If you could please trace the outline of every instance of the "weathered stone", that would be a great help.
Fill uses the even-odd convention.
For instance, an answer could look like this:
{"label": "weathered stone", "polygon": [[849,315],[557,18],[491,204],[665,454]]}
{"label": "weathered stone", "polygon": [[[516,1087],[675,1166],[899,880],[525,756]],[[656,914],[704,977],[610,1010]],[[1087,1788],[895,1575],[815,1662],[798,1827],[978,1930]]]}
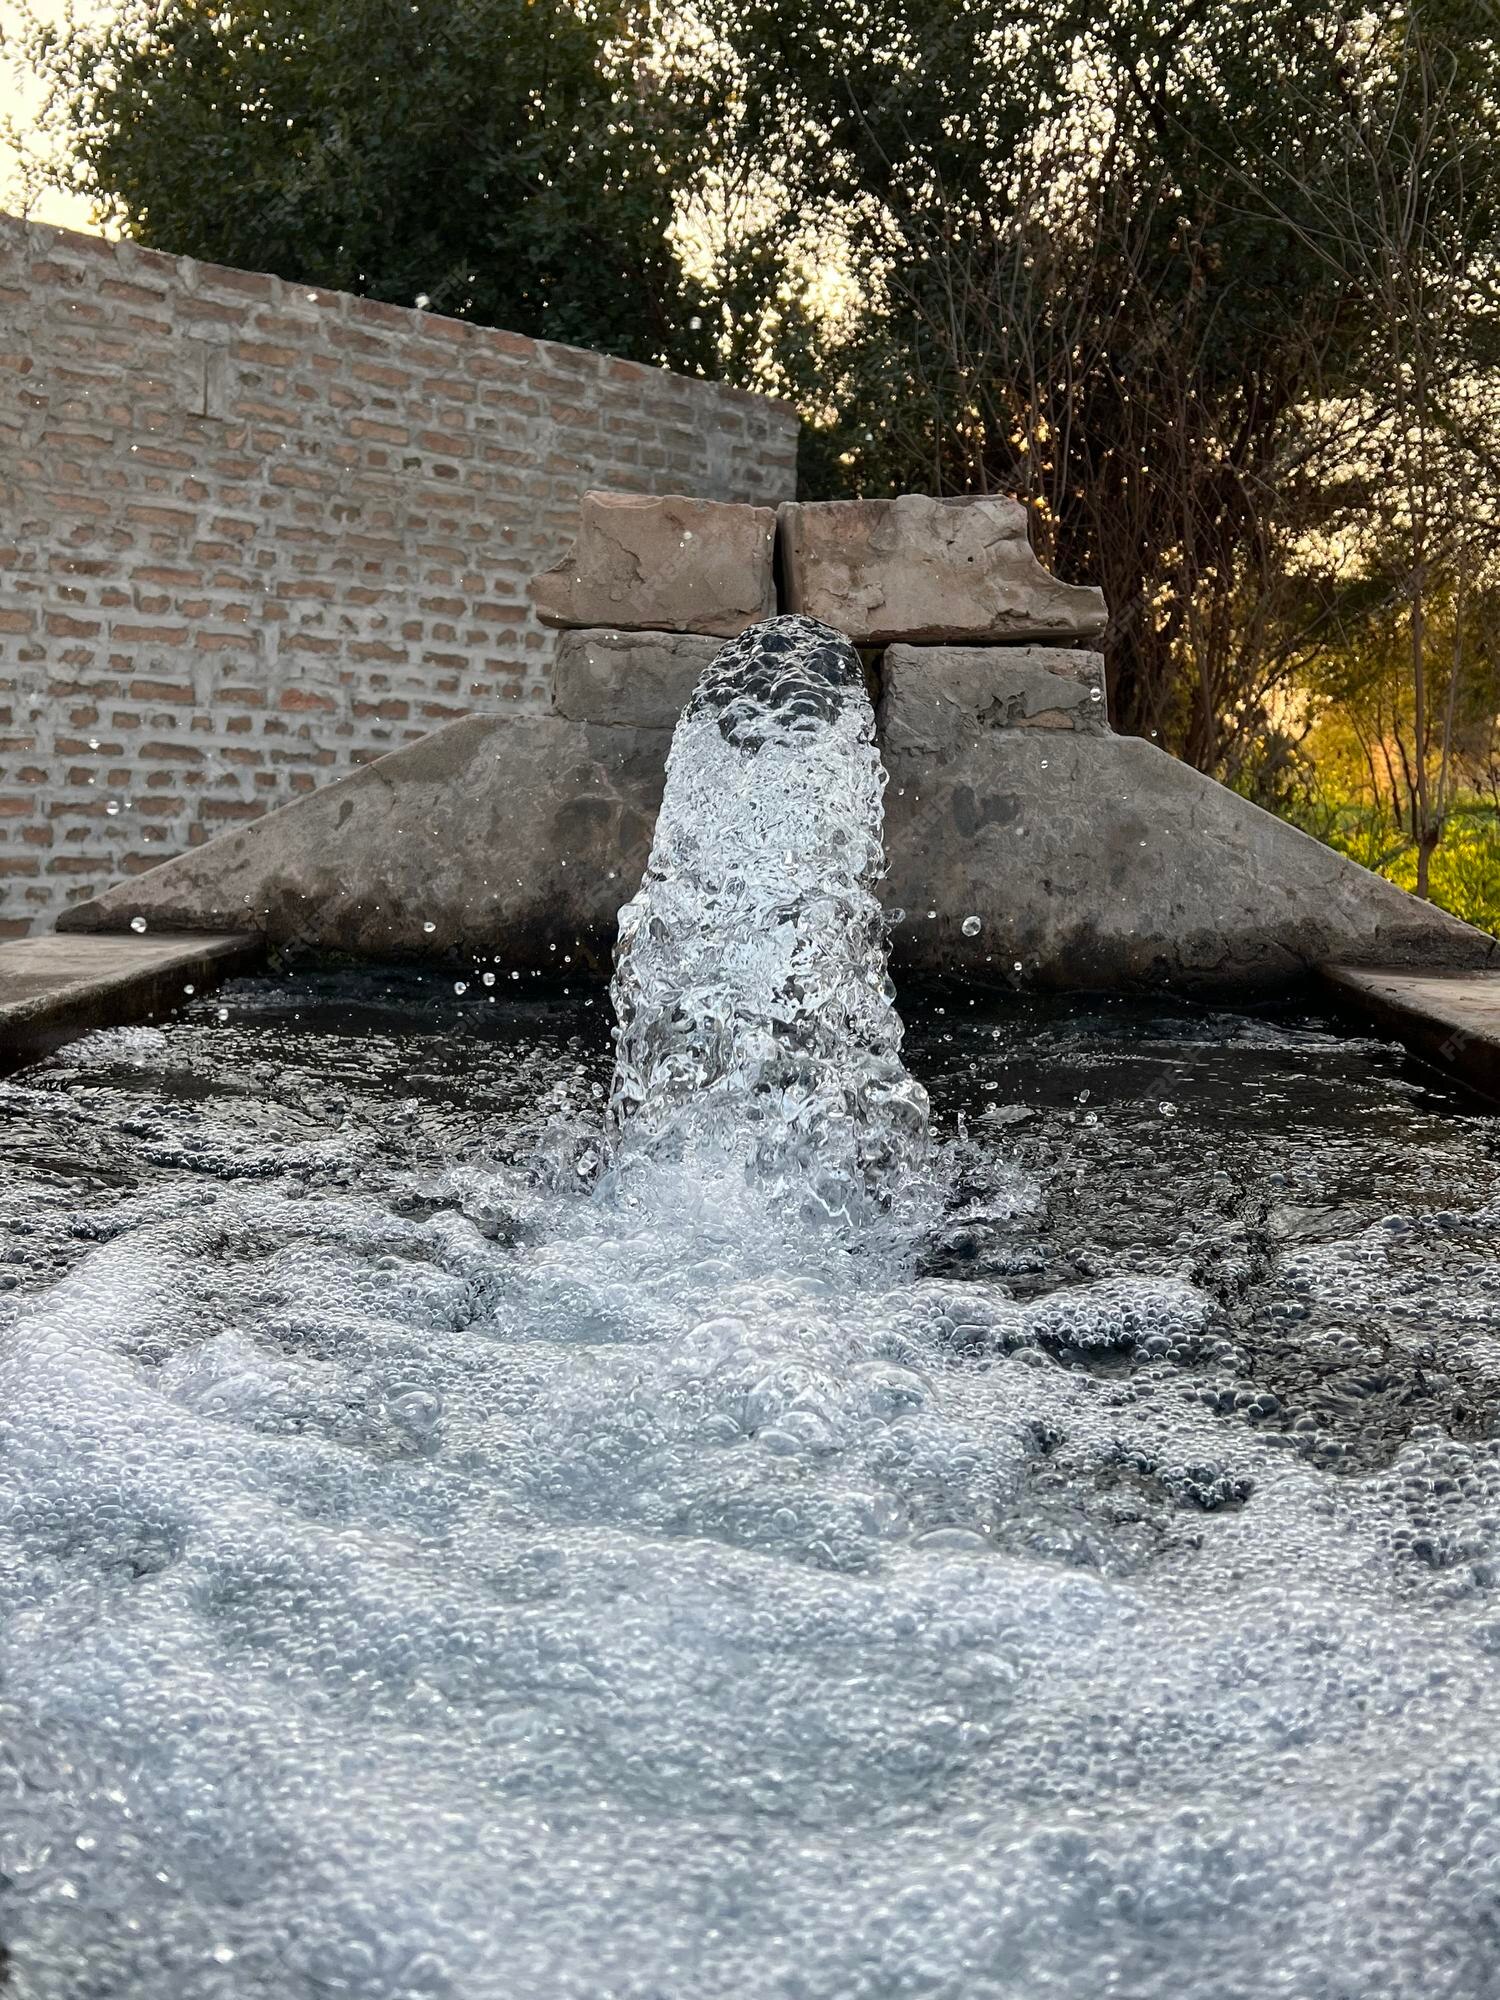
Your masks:
{"label": "weathered stone", "polygon": [[859,645],[876,646],[897,642],[970,643],[1093,636],[1103,630],[1106,615],[1102,595],[1096,588],[1063,584],[1046,572],[1030,550],[1025,510],[1013,498],[973,496],[947,499],[905,494],[893,500],[787,503],[778,510],[784,610],[807,613],[844,632]]}
{"label": "weathered stone", "polygon": [[1034,646],[1000,647],[947,647],[891,645],[882,656],[882,693],[877,719],[881,745],[891,753],[916,752],[941,758],[954,755],[984,730],[1014,727],[1099,734],[1108,730],[1103,657],[1096,652]]}
{"label": "weathered stone", "polygon": [[556,715],[512,715],[461,719],[309,796],[125,881],[96,901],[73,907],[58,923],[65,930],[121,930],[138,914],[152,927],[253,931],[274,944],[372,957],[502,958],[505,967],[575,976],[608,968],[619,906],[640,884],[661,792],[670,731],[574,722]]}
{"label": "weathered stone", "polygon": [[1006,728],[981,733],[948,761],[887,748],[886,841],[889,869],[881,900],[910,914],[892,933],[896,971],[969,975],[1027,986],[1088,990],[1284,986],[1328,960],[1367,966],[1480,967],[1500,960],[1498,942],[1408,894],[1139,738]]}
{"label": "weathered stone", "polygon": [[530,591],[540,620],[554,627],[676,631],[729,637],[775,610],[773,571],[775,516],[771,509],[673,496],[655,497],[592,490],[582,496],[579,531],[572,551],[533,580]]}
{"label": "weathered stone", "polygon": [[553,710],[574,721],[672,729],[703,671],[724,642],[716,638],[673,632],[633,632],[612,629],[565,631],[558,643],[552,678]]}
{"label": "weathered stone", "polygon": [[[1500,958],[1497,942],[1373,875],[1138,738],[1004,727],[979,731],[947,757],[887,746],[885,902],[911,912],[892,937],[897,969],[1070,989],[1282,984],[1328,960],[1367,966],[1482,967]],[[365,956],[499,957],[504,968],[603,973],[613,946],[618,906],[638,888],[662,787],[669,731],[517,715],[462,720],[294,804],[129,880],[64,919],[67,929],[122,930],[139,913],[156,933],[167,927],[260,933],[274,942]]]}

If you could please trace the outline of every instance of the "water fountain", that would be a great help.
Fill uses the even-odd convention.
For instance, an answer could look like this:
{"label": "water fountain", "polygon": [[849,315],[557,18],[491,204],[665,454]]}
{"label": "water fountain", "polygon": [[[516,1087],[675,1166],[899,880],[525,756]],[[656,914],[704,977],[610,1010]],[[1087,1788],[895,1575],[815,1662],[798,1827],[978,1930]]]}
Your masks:
{"label": "water fountain", "polygon": [[[1372,1994],[1472,2000],[1493,1988],[1500,1853],[1500,1410],[1499,1175],[1491,1126],[1424,1095],[1387,1052],[1281,1017],[1076,1009],[1021,1018],[944,998],[923,1010],[907,1070],[876,917],[881,777],[858,660],[834,633],[796,617],[759,628],[717,656],[679,724],[646,879],[622,913],[613,1050],[589,1010],[503,1013],[492,986],[432,1000],[319,979],[245,986],[169,1027],[99,1034],[4,1088],[11,1139],[0,1187],[16,1285],[0,1292],[0,1916],[17,1999],[692,2000],[843,2000]],[[319,995],[354,993],[362,1041],[319,1034]]]}
{"label": "water fountain", "polygon": [[619,1035],[610,1107],[618,1166],[666,1160],[694,1175],[729,1173],[754,1185],[802,1231],[826,1218],[848,1229],[898,1211],[910,1235],[911,1206],[926,1183],[927,1100],[899,1060],[902,1030],[886,965],[884,920],[874,891],[885,866],[880,835],[884,774],[874,743],[874,717],[859,657],[846,638],[809,617],[785,616],[757,626],[728,644],[703,673],[675,734],[653,846],[640,891],[622,910],[612,999]]}

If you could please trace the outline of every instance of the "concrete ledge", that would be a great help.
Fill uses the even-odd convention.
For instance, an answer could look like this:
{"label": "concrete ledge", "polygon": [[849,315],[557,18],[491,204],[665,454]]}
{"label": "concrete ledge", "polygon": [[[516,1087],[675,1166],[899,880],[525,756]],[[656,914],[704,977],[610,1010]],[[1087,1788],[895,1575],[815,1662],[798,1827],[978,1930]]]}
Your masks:
{"label": "concrete ledge", "polygon": [[124,937],[41,936],[0,943],[0,1071],[10,1069],[91,1030],[166,1016],[181,1007],[187,983],[200,993],[212,990],[225,978],[251,967],[263,954],[258,940],[242,936],[204,935],[152,938],[131,934]]}
{"label": "concrete ledge", "polygon": [[1330,964],[1319,970],[1346,1008],[1402,1040],[1413,1052],[1445,1070],[1481,1094],[1500,1103],[1500,971],[1401,971]]}

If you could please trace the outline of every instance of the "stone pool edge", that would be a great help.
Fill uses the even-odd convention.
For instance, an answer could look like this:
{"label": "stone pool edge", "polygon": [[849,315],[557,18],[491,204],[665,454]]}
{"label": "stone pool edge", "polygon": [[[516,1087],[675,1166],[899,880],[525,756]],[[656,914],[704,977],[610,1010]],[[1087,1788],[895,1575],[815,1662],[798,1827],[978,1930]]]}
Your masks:
{"label": "stone pool edge", "polygon": [[1500,1105],[1500,971],[1435,968],[1423,970],[1361,967],[1330,962],[1318,968],[1322,982],[1347,1016],[1356,1016],[1399,1039],[1408,1049],[1489,1100]]}
{"label": "stone pool edge", "polygon": [[162,1019],[183,1006],[187,984],[198,996],[217,987],[223,980],[254,968],[265,958],[265,942],[254,934],[181,933],[166,937],[45,934],[0,943],[0,1074],[6,1073],[89,1031]]}

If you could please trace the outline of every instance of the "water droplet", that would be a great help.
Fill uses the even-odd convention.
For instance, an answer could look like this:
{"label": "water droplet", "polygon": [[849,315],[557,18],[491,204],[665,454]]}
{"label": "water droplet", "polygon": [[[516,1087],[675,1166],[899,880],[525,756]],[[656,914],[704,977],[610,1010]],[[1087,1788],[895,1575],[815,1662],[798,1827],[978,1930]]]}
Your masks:
{"label": "water droplet", "polygon": [[137,934],[144,934],[147,929],[147,922],[145,918],[138,915],[130,920],[130,929]]}
{"label": "water droplet", "polygon": [[221,1006],[217,1011],[217,1017],[221,1023],[229,1021],[229,1008]]}
{"label": "water droplet", "polygon": [[100,740],[91,736],[88,740],[88,746],[90,750],[97,751],[100,747]]}
{"label": "water droplet", "polygon": [[183,991],[184,995],[191,996],[195,994],[195,987],[192,983],[184,984]]}
{"label": "water droplet", "polygon": [[486,988],[494,986],[496,977],[494,973],[490,971],[486,971],[482,976],[482,983]]}
{"label": "water droplet", "polygon": [[1177,1106],[1172,1101],[1164,1100],[1159,1103],[1158,1109],[1162,1116],[1171,1117],[1176,1116]]}
{"label": "water droplet", "polygon": [[456,995],[461,996],[467,992],[467,982],[460,980],[454,982],[453,989]]}
{"label": "water droplet", "polygon": [[964,918],[961,927],[964,936],[973,937],[978,935],[982,927],[982,919],[977,915],[970,915]]}
{"label": "water droplet", "polygon": [[431,920],[425,920],[423,926],[423,932],[430,935],[435,932],[436,926],[435,922]]}
{"label": "water droplet", "polygon": [[120,811],[120,802],[115,799],[109,799],[105,805],[105,811],[107,815],[112,817],[117,815]]}

